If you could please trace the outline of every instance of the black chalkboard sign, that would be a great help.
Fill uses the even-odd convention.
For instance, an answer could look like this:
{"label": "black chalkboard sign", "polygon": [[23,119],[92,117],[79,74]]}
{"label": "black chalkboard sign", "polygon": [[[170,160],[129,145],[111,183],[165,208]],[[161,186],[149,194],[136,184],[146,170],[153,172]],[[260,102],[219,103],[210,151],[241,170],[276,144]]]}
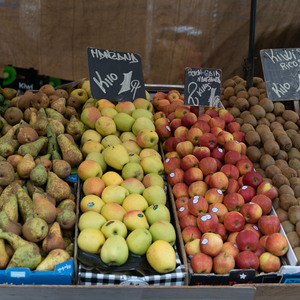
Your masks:
{"label": "black chalkboard sign", "polygon": [[98,99],[104,98],[113,101],[123,102],[124,101],[132,101],[137,98],[146,98],[145,91],[141,60],[140,56],[134,53],[120,52],[88,47],[87,50],[89,74],[89,78],[91,87],[91,93],[93,98]]}
{"label": "black chalkboard sign", "polygon": [[284,49],[268,49],[260,50],[260,53],[266,86],[268,98],[274,101],[293,100],[300,100],[300,48],[286,48]]}
{"label": "black chalkboard sign", "polygon": [[185,83],[184,102],[186,105],[197,106],[201,106],[220,107],[221,105],[221,70],[215,69],[193,68],[186,68],[185,73]]}

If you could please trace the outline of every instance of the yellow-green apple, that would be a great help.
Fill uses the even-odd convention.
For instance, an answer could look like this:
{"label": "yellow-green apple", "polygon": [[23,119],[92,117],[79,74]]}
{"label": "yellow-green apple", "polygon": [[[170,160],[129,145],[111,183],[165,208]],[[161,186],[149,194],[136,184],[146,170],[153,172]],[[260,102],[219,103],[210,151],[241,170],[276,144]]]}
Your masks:
{"label": "yellow-green apple", "polygon": [[192,269],[194,273],[199,274],[207,274],[211,273],[213,265],[213,261],[211,256],[205,254],[200,252],[201,253],[197,253],[191,258],[190,263]]}
{"label": "yellow-green apple", "polygon": [[141,158],[140,157],[137,153],[130,153],[128,154],[129,156],[129,162],[141,163],[139,162],[141,162]]}
{"label": "yellow-green apple", "polygon": [[169,125],[162,124],[157,126],[156,127],[156,132],[159,137],[159,139],[163,141],[172,136],[171,127],[170,129]]}
{"label": "yellow-green apple", "polygon": [[91,178],[87,178],[83,183],[82,188],[84,195],[95,195],[99,197],[100,197],[105,187],[105,185],[103,181],[100,177],[89,177]]}
{"label": "yellow-green apple", "polygon": [[122,144],[117,144],[119,145],[110,146],[104,149],[103,152],[103,157],[107,165],[117,170],[122,170],[123,166],[127,163],[129,162],[129,157],[128,153],[126,149]]}
{"label": "yellow-green apple", "polygon": [[86,158],[87,155],[92,152],[96,152],[101,153],[104,149],[104,145],[103,147],[102,143],[93,140],[89,140],[84,143],[81,148],[81,151],[84,157]]}
{"label": "yellow-green apple", "polygon": [[249,186],[253,187],[255,190],[263,181],[263,179],[261,175],[257,172],[253,170],[252,170],[248,172],[243,176],[243,184]]}
{"label": "yellow-green apple", "polygon": [[157,119],[161,118],[165,118],[166,116],[166,114],[164,112],[158,111],[154,113],[153,115],[153,119],[154,123]]}
{"label": "yellow-green apple", "polygon": [[260,240],[261,235],[262,235],[257,226],[257,224],[247,223],[246,223],[243,229],[244,230],[252,230],[256,235],[257,233],[257,235]]}
{"label": "yellow-green apple", "polygon": [[111,134],[106,136],[102,139],[101,144],[102,144],[104,148],[106,148],[110,146],[121,144],[122,144],[122,143],[118,136],[114,135],[115,134]]}
{"label": "yellow-green apple", "polygon": [[217,147],[213,149],[212,149],[211,153],[211,157],[212,157],[222,162],[224,158],[225,154],[225,150],[223,148]]}
{"label": "yellow-green apple", "polygon": [[[187,243],[196,239],[200,239],[202,235],[202,234],[198,227],[196,226],[188,226],[184,228],[181,233],[182,233],[182,236],[184,243]],[[200,248],[200,245],[199,246]]]}
{"label": "yellow-green apple", "polygon": [[107,169],[107,165],[105,161],[102,153],[96,152],[90,152],[90,154],[89,152],[85,158],[85,160],[93,160],[100,164],[100,165],[102,169],[103,173],[105,173]]}
{"label": "yellow-green apple", "polygon": [[148,203],[146,199],[140,194],[129,194],[124,200],[122,204],[122,206],[126,211],[127,212],[131,210],[137,209],[142,211],[144,212],[148,207]]}
{"label": "yellow-green apple", "polygon": [[135,120],[132,126],[132,132],[137,136],[139,132],[145,129],[150,129],[154,131],[155,131],[155,126],[153,122],[149,118],[145,117],[140,117],[136,119]]}
{"label": "yellow-green apple", "polygon": [[102,108],[100,112],[102,116],[107,116],[113,119],[118,113],[116,109],[112,107],[105,107],[103,108]]}
{"label": "yellow-green apple", "polygon": [[186,204],[187,204],[187,203],[189,199],[188,197],[184,196],[183,197],[179,197],[179,198],[175,200],[175,204],[176,208],[179,208],[181,205]]}
{"label": "yellow-green apple", "polygon": [[149,173],[144,176],[142,180],[142,183],[144,186],[146,188],[150,186],[158,185],[159,186],[162,188],[164,188],[164,180],[161,175],[154,173]]}
{"label": "yellow-green apple", "polygon": [[272,201],[268,196],[261,194],[254,196],[251,200],[251,202],[258,204],[261,208],[262,210],[262,214],[265,215],[266,215],[270,213],[272,208]]}
{"label": "yellow-green apple", "polygon": [[255,253],[252,251],[247,250],[239,252],[235,259],[237,269],[252,269],[257,271],[259,267],[259,259]]}
{"label": "yellow-green apple", "polygon": [[234,140],[233,135],[229,132],[224,130],[222,131],[218,134],[216,138],[217,140],[217,144],[221,146],[224,146],[226,142],[231,141],[229,140]]}
{"label": "yellow-green apple", "polygon": [[267,240],[266,241],[266,251],[267,251],[274,255],[278,256],[282,256],[288,252],[289,246],[288,242],[286,238],[283,234],[279,232],[275,232],[275,233],[270,234]]}
{"label": "yellow-green apple", "polygon": [[211,232],[215,232],[219,223],[219,221],[217,216],[215,213],[211,212],[212,213],[202,213],[198,214],[197,221],[197,225],[199,229],[202,233]]}
{"label": "yellow-green apple", "polygon": [[114,235],[119,235],[125,238],[127,235],[127,228],[123,222],[119,220],[109,220],[104,223],[101,228],[101,231],[104,235],[106,239],[111,236]]}
{"label": "yellow-green apple", "polygon": [[170,222],[171,218],[169,209],[163,204],[152,204],[145,209],[144,213],[146,217],[149,224],[150,225],[151,225],[156,222],[162,220]]}
{"label": "yellow-green apple", "polygon": [[122,221],[125,214],[126,214],[126,210],[119,204],[114,202],[110,202],[104,204],[100,212],[103,217],[107,220],[118,220]]}
{"label": "yellow-green apple", "polygon": [[78,165],[77,173],[80,179],[85,180],[91,177],[101,177],[102,175],[102,169],[99,163],[93,160],[83,160],[85,161],[81,162],[79,166]]}
{"label": "yellow-green apple", "polygon": [[246,250],[251,251],[255,251],[257,248],[259,243],[259,239],[256,233],[255,233],[251,230],[241,230],[236,237],[236,243],[240,251],[244,251]]}
{"label": "yellow-green apple", "polygon": [[189,112],[190,112],[190,108],[186,106],[180,106],[176,108],[174,112],[175,114],[175,118],[179,118],[180,119],[186,114]]}
{"label": "yellow-green apple", "polygon": [[119,112],[118,114],[114,116],[113,121],[115,122],[117,130],[124,132],[125,131],[131,131],[131,129],[135,121],[135,120],[132,116],[128,114],[123,112]]}
{"label": "yellow-green apple", "polygon": [[141,131],[140,131],[136,137],[136,142],[140,147],[145,148],[151,148],[158,144],[159,139],[159,135],[158,134],[155,130],[151,129],[145,129]]}
{"label": "yellow-green apple", "polygon": [[126,113],[130,115],[132,114],[135,109],[135,107],[133,103],[134,102],[129,101],[125,101],[123,102],[119,102],[115,105],[115,109],[120,113],[121,112]]}
{"label": "yellow-green apple", "polygon": [[162,159],[162,158],[158,151],[156,149],[152,148],[145,148],[141,150],[140,155],[141,159],[145,158],[143,157],[151,156],[153,155],[158,157],[161,161]]}
{"label": "yellow-green apple", "polygon": [[148,203],[148,205],[157,204],[166,204],[166,194],[164,190],[161,186],[155,185],[145,188],[143,195],[147,201]]}
{"label": "yellow-green apple", "polygon": [[175,198],[176,199],[182,196],[189,196],[189,188],[187,184],[182,182],[181,183],[177,183],[172,187],[172,191]]}
{"label": "yellow-green apple", "polygon": [[168,158],[164,160],[163,164],[164,166],[164,171],[166,175],[167,173],[167,175],[171,173],[174,169],[180,168],[180,159],[175,157],[171,157],[173,158]]}
{"label": "yellow-green apple", "polygon": [[245,133],[240,131],[237,131],[232,133],[234,140],[235,140],[240,143],[242,143],[241,146],[241,150],[244,154],[245,153],[245,149],[244,148],[246,147],[244,143],[245,141]]}
{"label": "yellow-green apple", "polygon": [[226,194],[223,200],[224,205],[227,207],[228,211],[240,211],[242,206],[245,204],[244,198],[238,193],[229,193],[231,194]]}
{"label": "yellow-green apple", "polygon": [[228,186],[226,192],[227,194],[232,193],[238,192],[238,191],[240,187],[240,186],[237,180],[233,179],[234,178],[229,178],[228,181]]}
{"label": "yellow-green apple", "polygon": [[122,187],[126,188],[129,192],[129,194],[142,194],[145,188],[144,184],[139,180],[138,179],[133,177],[128,177],[130,178],[125,179],[121,184]]}
{"label": "yellow-green apple", "polygon": [[101,115],[100,111],[95,107],[93,105],[82,110],[80,117],[81,122],[82,122],[89,128],[94,129],[96,121],[101,117]]}
{"label": "yellow-green apple", "polygon": [[198,216],[202,214],[207,212],[208,208],[208,204],[205,198],[201,196],[194,196],[188,200],[187,204],[189,212],[195,216]]}
{"label": "yellow-green apple", "polygon": [[224,162],[225,164],[229,164],[234,165],[241,160],[241,154],[239,152],[232,150],[231,150],[227,152],[226,153],[224,157]]}
{"label": "yellow-green apple", "polygon": [[148,111],[151,112],[153,111],[153,106],[151,102],[146,99],[142,98],[136,98],[133,102],[133,103],[135,107],[135,109],[143,109]]}
{"label": "yellow-green apple", "polygon": [[186,137],[189,130],[187,127],[183,126],[178,126],[180,127],[177,127],[173,133],[174,137],[177,138],[183,138],[181,139],[186,140]]}
{"label": "yellow-green apple", "polygon": [[162,117],[164,118],[160,118],[154,121],[155,128],[156,127],[160,125],[168,125],[170,124],[170,120],[166,117]]}
{"label": "yellow-green apple", "polygon": [[275,215],[262,215],[258,222],[258,227],[261,232],[265,235],[270,235],[274,233],[278,233],[280,229],[280,222],[279,218]]}
{"label": "yellow-green apple", "polygon": [[78,227],[80,231],[81,231],[86,228],[95,228],[100,230],[102,226],[106,221],[106,220],[100,213],[93,211],[86,211],[80,215],[78,222]]}
{"label": "yellow-green apple", "polygon": [[240,176],[246,175],[245,174],[248,172],[252,170],[253,170],[254,167],[252,162],[248,159],[243,159],[239,160],[236,164],[236,166],[239,170],[240,174]]}
{"label": "yellow-green apple", "polygon": [[235,140],[229,140],[231,141],[227,141],[224,146],[224,150],[227,152],[232,151],[236,151],[240,153],[241,153],[242,147],[240,143]]}
{"label": "yellow-green apple", "polygon": [[101,196],[103,200],[105,203],[114,202],[119,204],[122,205],[123,201],[129,194],[128,190],[125,188],[119,185],[108,185],[110,186],[106,186],[102,192]]}
{"label": "yellow-green apple", "polygon": [[83,145],[86,141],[91,140],[93,140],[97,142],[101,142],[102,137],[96,130],[92,129],[88,129],[82,134],[81,139],[81,145]]}
{"label": "yellow-green apple", "polygon": [[235,268],[235,259],[232,255],[222,252],[221,251],[218,255],[213,258],[213,270],[215,274],[228,274],[229,272]]}
{"label": "yellow-green apple", "polygon": [[240,212],[244,217],[246,222],[249,223],[253,224],[257,223],[260,218],[262,215],[262,211],[261,207],[257,204],[252,202],[248,202],[241,206]]}
{"label": "yellow-green apple", "polygon": [[238,193],[242,195],[245,201],[245,203],[247,203],[251,201],[256,194],[256,190],[252,187],[247,185],[243,185],[238,191]]}
{"label": "yellow-green apple", "polygon": [[96,102],[96,106],[100,112],[104,107],[110,107],[115,108],[115,104],[114,104],[110,101],[106,99],[101,99]]}
{"label": "yellow-green apple", "polygon": [[105,186],[114,185],[122,185],[120,184],[124,181],[122,177],[119,173],[115,171],[111,171],[109,170],[103,174],[101,179],[102,179],[105,185]]}
{"label": "yellow-green apple", "polygon": [[128,141],[121,142],[122,144],[126,149],[129,154],[131,154],[135,153],[135,154],[139,155],[142,149],[137,143],[136,141],[130,140],[126,140]]}
{"label": "yellow-green apple", "polygon": [[180,219],[185,215],[190,214],[189,210],[188,209],[187,203],[183,204],[181,204],[181,205],[177,207],[176,211],[179,219]]}
{"label": "yellow-green apple", "polygon": [[80,208],[82,212],[90,211],[94,211],[100,213],[101,210],[105,203],[104,202],[101,198],[95,195],[85,195],[80,201]]}
{"label": "yellow-green apple", "polygon": [[204,134],[199,137],[198,144],[199,146],[203,146],[207,147],[211,150],[217,146],[217,138],[211,133],[202,133]]}
{"label": "yellow-green apple", "polygon": [[266,273],[273,272],[277,272],[279,269],[281,265],[281,262],[279,257],[272,254],[268,252],[264,252],[259,258],[259,267],[261,271]]}
{"label": "yellow-green apple", "polygon": [[217,162],[215,158],[209,157],[205,157],[200,160],[198,165],[201,170],[202,171],[204,176],[214,173],[217,171]]}
{"label": "yellow-green apple", "polygon": [[175,244],[176,238],[176,232],[174,226],[168,221],[164,220],[160,220],[155,222],[150,226],[149,230],[152,236],[153,242],[157,241],[158,240],[162,240],[166,241],[171,245],[173,246]]}
{"label": "yellow-green apple", "polygon": [[144,173],[143,169],[141,165],[141,164],[134,162],[129,162],[123,166],[122,171],[122,175],[123,179],[126,179],[132,177],[136,178],[141,181],[143,179]]}
{"label": "yellow-green apple", "polygon": [[226,243],[225,241],[222,247],[222,251],[220,251],[229,254],[227,255],[231,255],[235,258],[240,251],[239,250],[236,244],[235,244],[231,242],[226,241]]}
{"label": "yellow-green apple", "polygon": [[106,239],[101,249],[100,256],[101,259],[106,265],[111,266],[120,266],[124,264],[127,261],[129,253],[128,247],[125,239],[121,236],[117,235],[113,235]]}
{"label": "yellow-green apple", "polygon": [[236,180],[239,178],[239,171],[235,165],[229,164],[225,164],[221,167],[220,171],[224,173],[228,178],[228,179],[232,178]]}
{"label": "yellow-green apple", "polygon": [[144,228],[138,228],[129,233],[129,234],[126,239],[127,244],[130,252],[137,255],[144,255],[148,249],[152,242],[152,236],[148,230]]}
{"label": "yellow-green apple", "polygon": [[132,114],[130,115],[135,119],[136,119],[140,117],[145,117],[150,118],[148,119],[155,121],[153,120],[153,116],[152,112],[149,111],[141,108],[137,108],[139,109],[134,110]]}
{"label": "yellow-green apple", "polygon": [[119,138],[120,138],[121,142],[126,142],[124,141],[131,140],[136,141],[136,135],[135,135],[131,132],[122,132]]}
{"label": "yellow-green apple", "polygon": [[150,155],[152,156],[147,156],[142,158],[140,163],[143,169],[145,174],[154,173],[158,174],[162,174],[164,169],[163,163],[161,159],[156,155]]}
{"label": "yellow-green apple", "polygon": [[[202,181],[197,181],[192,183],[191,185],[187,186],[188,188],[187,187],[188,196],[191,197],[199,195],[200,196],[204,197],[206,192],[207,192],[208,188],[208,186],[205,182],[201,180]],[[173,190],[174,192],[174,188],[173,186]]]}
{"label": "yellow-green apple", "polygon": [[79,99],[83,105],[86,101],[87,101],[89,97],[87,91],[85,89],[81,88],[77,88],[71,91],[69,96],[71,97],[75,97]]}
{"label": "yellow-green apple", "polygon": [[198,120],[202,120],[206,122],[207,124],[211,118],[211,116],[205,113],[202,113],[202,114],[198,116]]}
{"label": "yellow-green apple", "polygon": [[243,216],[240,212],[236,211],[231,211],[227,213],[226,213],[224,217],[224,225],[226,229],[230,232],[236,232],[241,231],[245,224],[245,220]]}
{"label": "yellow-green apple", "polygon": [[211,212],[216,214],[218,218],[220,223],[223,223],[224,217],[225,215],[228,211],[227,207],[222,203],[218,202],[214,203],[209,204],[208,210],[209,214]]}
{"label": "yellow-green apple", "polygon": [[193,112],[189,112],[185,114],[184,114],[181,119],[181,123],[183,127],[184,126],[188,128],[189,128],[197,121],[197,117],[196,114],[192,113]]}
{"label": "yellow-green apple", "polygon": [[167,180],[170,185],[173,186],[178,183],[180,183],[184,182],[184,177],[185,173],[181,168],[177,168],[171,171],[167,176]]}
{"label": "yellow-green apple", "polygon": [[209,133],[210,131],[210,127],[207,122],[203,120],[199,120],[199,117],[198,119],[192,126],[192,128],[198,128],[204,133],[202,134],[206,133]]}
{"label": "yellow-green apple", "polygon": [[257,195],[261,195],[260,194],[264,195],[268,197],[273,201],[274,199],[278,197],[278,192],[276,188],[270,182],[264,181],[257,187]]}
{"label": "yellow-green apple", "polygon": [[194,182],[203,180],[203,174],[201,170],[197,167],[192,167],[188,169],[184,172],[184,182],[188,184],[189,185]]}
{"label": "yellow-green apple", "polygon": [[221,252],[223,244],[222,238],[218,234],[211,232],[207,232],[203,234],[200,240],[200,248],[201,252],[211,256],[214,257],[218,255]]}
{"label": "yellow-green apple", "polygon": [[228,186],[228,178],[223,172],[219,171],[212,174],[210,179],[209,182],[210,188],[216,188],[221,190],[224,192],[225,192]]}
{"label": "yellow-green apple", "polygon": [[187,133],[186,137],[186,141],[187,140],[192,142],[194,146],[198,145],[199,139],[201,135],[202,137],[203,133],[201,130],[201,129],[194,127],[195,128],[190,128]]}
{"label": "yellow-green apple", "polygon": [[89,253],[96,254],[100,253],[100,250],[103,245],[105,241],[105,238],[103,234],[100,230],[100,229],[95,228],[91,227],[90,228],[86,228],[81,231],[78,235],[77,242],[78,246],[81,250]]}
{"label": "yellow-green apple", "polygon": [[220,109],[218,113],[219,117],[221,117],[226,123],[230,123],[234,121],[234,116],[226,109]]}
{"label": "yellow-green apple", "polygon": [[174,133],[177,128],[181,126],[181,119],[175,118],[170,122],[170,125],[169,125],[171,129],[172,132]]}
{"label": "yellow-green apple", "polygon": [[222,130],[225,129],[225,123],[224,119],[218,116],[214,117],[212,117],[209,121],[208,123],[210,127],[210,128],[217,127],[221,128]]}
{"label": "yellow-green apple", "polygon": [[187,256],[192,258],[194,256],[198,253],[201,253],[200,246],[200,238],[196,238],[196,239],[189,241],[186,244],[185,242],[184,248]]}
{"label": "yellow-green apple", "polygon": [[91,94],[90,81],[87,79],[84,80],[78,84],[78,87],[84,89],[87,93],[88,94],[88,98],[91,98]]}
{"label": "yellow-green apple", "polygon": [[126,226],[129,231],[132,231],[137,228],[142,228],[149,229],[149,224],[145,215],[143,212],[137,209],[132,210],[127,212],[126,213],[123,218],[123,222]]}
{"label": "yellow-green apple", "polygon": [[182,229],[183,229],[188,226],[197,226],[197,217],[196,217],[193,215],[189,213],[184,215],[179,219],[179,224],[181,228]]}
{"label": "yellow-green apple", "polygon": [[113,119],[107,116],[101,116],[100,119],[99,117],[95,123],[95,128],[97,132],[103,136],[109,135],[111,134],[115,134],[117,129],[116,126],[116,125]]}
{"label": "yellow-green apple", "polygon": [[223,201],[224,196],[222,190],[215,188],[210,188],[205,194],[204,198],[205,198],[208,204],[217,203],[222,203]]}
{"label": "yellow-green apple", "polygon": [[192,154],[199,160],[199,161],[204,158],[206,157],[210,157],[211,153],[210,149],[208,147],[202,146],[196,146],[196,148],[195,146]]}

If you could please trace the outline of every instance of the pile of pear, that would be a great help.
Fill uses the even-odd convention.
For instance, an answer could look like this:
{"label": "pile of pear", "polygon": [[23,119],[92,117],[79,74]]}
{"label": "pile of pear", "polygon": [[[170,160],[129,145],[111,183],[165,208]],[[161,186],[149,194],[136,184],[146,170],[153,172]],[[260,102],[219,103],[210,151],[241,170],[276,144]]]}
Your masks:
{"label": "pile of pear", "polygon": [[99,99],[94,106],[87,107],[82,111],[80,119],[89,129],[85,131],[81,138],[81,148],[84,158],[78,168],[78,175],[81,181],[82,195],[80,202],[80,214],[78,224],[79,232],[77,240],[77,245],[82,251],[99,255],[102,261],[108,266],[120,266],[126,264],[130,254],[145,255],[150,265],[158,273],[168,273],[174,271],[176,267],[176,253],[174,249],[176,238],[176,233],[171,221],[171,216],[167,203],[165,184],[163,177],[164,168],[159,150],[159,137],[156,132],[153,120],[153,107],[148,94],[146,99],[138,98],[133,101],[127,101],[115,103],[106,99]]}

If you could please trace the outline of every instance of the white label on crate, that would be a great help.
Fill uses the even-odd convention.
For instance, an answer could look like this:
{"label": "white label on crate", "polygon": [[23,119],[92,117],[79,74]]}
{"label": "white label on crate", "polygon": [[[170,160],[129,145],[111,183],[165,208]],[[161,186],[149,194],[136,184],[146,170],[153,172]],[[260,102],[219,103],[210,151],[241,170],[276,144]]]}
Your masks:
{"label": "white label on crate", "polygon": [[10,273],[11,277],[16,278],[24,278],[26,277],[26,273],[21,271],[14,271]]}
{"label": "white label on crate", "polygon": [[208,243],[208,239],[206,238],[204,238],[201,243],[203,245],[209,244]]}

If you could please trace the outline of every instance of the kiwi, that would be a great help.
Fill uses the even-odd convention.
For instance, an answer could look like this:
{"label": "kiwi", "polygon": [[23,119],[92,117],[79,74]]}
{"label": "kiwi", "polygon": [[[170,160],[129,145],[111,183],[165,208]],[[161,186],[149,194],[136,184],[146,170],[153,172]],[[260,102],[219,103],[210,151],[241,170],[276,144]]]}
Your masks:
{"label": "kiwi", "polygon": [[292,147],[288,152],[287,155],[288,153],[288,158],[291,159],[295,158],[300,160],[300,151],[296,148]]}
{"label": "kiwi", "polygon": [[296,185],[294,188],[294,194],[296,198],[299,198],[300,196],[300,185]]}
{"label": "kiwi", "polygon": [[296,231],[300,237],[300,221],[299,221],[295,224],[296,226]]}
{"label": "kiwi", "polygon": [[254,146],[249,146],[246,151],[246,153],[248,157],[252,162],[256,163],[260,161],[260,158],[262,154],[261,153],[258,147]]}
{"label": "kiwi", "polygon": [[297,171],[298,170],[300,169],[300,160],[296,159],[297,158],[293,158],[289,160],[288,163],[290,167]]}
{"label": "kiwi", "polygon": [[248,103],[247,99],[243,98],[237,98],[234,104],[235,107],[239,108],[239,109],[241,112],[249,109],[249,101]]}
{"label": "kiwi", "polygon": [[277,174],[282,174],[280,169],[274,164],[275,165],[272,165],[268,166],[265,170],[266,176],[271,179]]}
{"label": "kiwi", "polygon": [[232,114],[234,118],[241,116],[240,115],[240,110],[236,107],[231,107],[229,110],[230,114]]}
{"label": "kiwi", "polygon": [[297,202],[296,198],[292,195],[288,194],[283,194],[279,196],[279,207],[286,211],[288,211],[291,206],[295,206]]}
{"label": "kiwi", "polygon": [[289,194],[293,196],[294,196],[294,191],[290,186],[290,184],[284,184],[286,185],[282,185],[278,190],[278,194],[279,196],[283,194]]}
{"label": "kiwi", "polygon": [[275,156],[279,154],[280,148],[277,142],[273,140],[267,140],[263,145],[263,147],[266,153],[272,155],[270,156]]}
{"label": "kiwi", "polygon": [[257,96],[250,96],[248,99],[248,101],[251,107],[252,106],[257,105],[259,102],[259,100]]}
{"label": "kiwi", "polygon": [[292,140],[289,138],[287,134],[281,134],[283,135],[279,135],[276,140],[278,143],[281,149],[287,152],[292,148],[293,144],[292,145]]}
{"label": "kiwi", "polygon": [[295,247],[293,250],[294,253],[298,262],[297,265],[300,265],[300,247]]}
{"label": "kiwi", "polygon": [[286,133],[291,139],[295,136],[299,135],[299,134],[296,130],[292,129],[288,129],[287,131],[286,129]]}
{"label": "kiwi", "polygon": [[261,155],[265,155],[266,154],[263,148],[260,148]]}
{"label": "kiwi", "polygon": [[276,129],[280,129],[284,130],[284,128],[282,124],[276,121],[274,123],[273,121],[271,125],[270,123],[270,130],[273,131]]}
{"label": "kiwi", "polygon": [[291,137],[291,138],[293,145],[293,147],[298,148],[296,149],[300,150],[300,135],[298,134]]}
{"label": "kiwi", "polygon": [[290,243],[290,244],[293,249],[300,246],[300,239],[296,231],[292,231],[287,233],[287,237]]}
{"label": "kiwi", "polygon": [[253,166],[255,169],[255,170],[260,167],[260,163],[258,162],[253,162]]}
{"label": "kiwi", "polygon": [[49,99],[47,95],[41,91],[40,91],[36,93],[35,93],[31,100],[31,104],[33,108],[34,106],[38,111],[41,108],[47,108],[49,104]]}
{"label": "kiwi", "polygon": [[236,101],[237,97],[235,96],[231,96],[228,101],[229,102],[229,106],[232,107],[234,107],[234,105]]}
{"label": "kiwi", "polygon": [[241,126],[243,123],[243,119],[241,118],[235,118],[235,122],[239,123]]}
{"label": "kiwi", "polygon": [[288,220],[288,215],[287,211],[279,207],[279,208],[276,209],[276,213],[280,221],[280,223],[281,223]]}
{"label": "kiwi", "polygon": [[279,208],[280,208],[279,205],[279,198],[277,197],[272,201],[272,205],[275,210]]}
{"label": "kiwi", "polygon": [[274,108],[274,104],[273,101],[272,101],[268,98],[264,98],[259,101],[259,105],[264,109],[266,113],[268,113],[272,112]]}
{"label": "kiwi", "polygon": [[266,178],[268,177],[264,178],[264,182],[268,182],[268,183],[272,184],[272,179],[270,178]]}
{"label": "kiwi", "polygon": [[266,118],[270,123],[275,122],[276,118],[274,114],[269,112],[265,114],[267,115],[265,116]]}
{"label": "kiwi", "polygon": [[248,99],[249,97],[249,95],[247,91],[240,91],[235,95],[239,98],[243,98]]}
{"label": "kiwi", "polygon": [[55,89],[52,85],[48,84],[45,84],[41,86],[39,90],[46,94],[48,97],[52,95],[53,93],[54,95]]}
{"label": "kiwi", "polygon": [[[274,186],[278,189],[283,185],[285,185],[289,184],[289,181],[287,177],[282,174],[275,174],[272,178],[272,182]],[[266,171],[267,173],[267,170]]]}
{"label": "kiwi", "polygon": [[299,119],[299,115],[295,112],[291,110],[285,110],[282,115],[283,118],[287,121],[293,121],[291,122],[296,123]]}
{"label": "kiwi", "polygon": [[288,210],[288,213],[289,219],[292,224],[296,224],[299,220],[300,222],[300,206],[298,205],[291,205]]}
{"label": "kiwi", "polygon": [[260,93],[257,87],[251,87],[248,89],[248,93],[250,97],[252,96],[259,97]]}
{"label": "kiwi", "polygon": [[297,172],[297,177],[300,177],[300,170],[295,171]]}
{"label": "kiwi", "polygon": [[285,110],[285,107],[283,103],[279,102],[275,102],[274,105],[273,114],[274,112],[275,116],[277,116],[282,115]]}
{"label": "kiwi", "polygon": [[[244,119],[246,116],[250,114],[250,112],[248,111],[244,111],[240,114],[240,118]],[[244,123],[246,123],[245,121]]]}
{"label": "kiwi", "polygon": [[228,99],[232,96],[235,95],[234,88],[231,86],[229,86],[225,88],[223,92],[224,98],[224,99]]}
{"label": "kiwi", "polygon": [[276,116],[275,121],[283,125],[284,125],[285,121],[282,116]]}
{"label": "kiwi", "polygon": [[256,76],[254,76],[253,79],[253,84],[254,86],[258,86],[260,84],[264,82],[263,78]]}
{"label": "kiwi", "polygon": [[[258,126],[257,125],[257,120],[254,115],[253,115],[250,113],[248,114],[247,115],[243,117],[241,114],[241,117],[243,118],[243,122],[244,124],[248,123],[246,124],[250,124],[254,127]],[[243,113],[246,112],[245,110]]]}
{"label": "kiwi", "polygon": [[272,132],[267,130],[261,130],[260,137],[261,137],[261,141],[263,144],[268,140],[274,140],[275,142],[275,138]]}
{"label": "kiwi", "polygon": [[287,135],[284,129],[276,128],[272,131],[272,132],[276,140],[277,140],[277,138],[281,135],[286,135],[287,137]]}
{"label": "kiwi", "polygon": [[263,124],[269,126],[270,126],[270,122],[267,118],[263,117],[264,118],[260,118],[257,123],[258,125],[262,125]]}
{"label": "kiwi", "polygon": [[290,232],[295,231],[296,226],[289,221],[288,218],[288,213],[283,210],[281,211],[284,211],[286,213],[287,219],[286,219],[283,221],[281,221],[283,229],[284,229],[285,233],[289,233]]}
{"label": "kiwi", "polygon": [[260,161],[261,168],[265,171],[267,167],[275,164],[275,160],[274,159],[271,155],[267,154],[265,154],[261,156]]}
{"label": "kiwi", "polygon": [[236,83],[233,79],[228,79],[224,81],[222,85],[222,86],[225,90],[226,87],[233,87],[237,84]]}
{"label": "kiwi", "polygon": [[23,114],[22,110],[17,107],[11,107],[7,108],[4,114],[4,118],[7,122],[8,124],[12,126],[18,124],[23,118]]}
{"label": "kiwi", "polygon": [[258,105],[251,106],[250,108],[250,112],[254,115],[257,120],[261,118],[265,117],[266,111],[265,112],[264,108],[257,104]]}
{"label": "kiwi", "polygon": [[294,123],[291,121],[286,121],[284,124],[284,129],[286,130],[290,129],[294,129],[294,130],[298,131],[299,129],[298,125]]}
{"label": "kiwi", "polygon": [[298,177],[291,177],[289,180],[291,188],[293,189],[298,185],[300,185],[300,178]]}
{"label": "kiwi", "polygon": [[264,170],[261,168],[256,168],[256,172],[259,173],[264,179],[266,176]]}
{"label": "kiwi", "polygon": [[288,156],[287,152],[284,152],[286,151],[280,149],[279,153],[275,156],[275,160],[281,159],[287,161],[289,159]]}
{"label": "kiwi", "polygon": [[293,177],[297,177],[297,171],[290,167],[287,168],[283,170],[282,169],[282,174],[288,178],[289,179]]}
{"label": "kiwi", "polygon": [[255,131],[255,128],[250,124],[243,124],[240,129],[240,131],[246,134],[247,132],[251,131]]}
{"label": "kiwi", "polygon": [[280,159],[279,159],[275,161],[275,165],[282,171],[287,168],[289,168],[288,162],[284,160]]}
{"label": "kiwi", "polygon": [[235,95],[236,95],[241,91],[246,91],[246,90],[245,86],[241,83],[239,83],[234,87]]}
{"label": "kiwi", "polygon": [[259,134],[255,131],[250,131],[245,134],[245,140],[249,146],[260,146],[261,142],[261,139]]}
{"label": "kiwi", "polygon": [[261,135],[262,131],[266,131],[264,132],[270,131],[270,129],[267,125],[263,124],[261,124],[257,126],[255,130]]}

